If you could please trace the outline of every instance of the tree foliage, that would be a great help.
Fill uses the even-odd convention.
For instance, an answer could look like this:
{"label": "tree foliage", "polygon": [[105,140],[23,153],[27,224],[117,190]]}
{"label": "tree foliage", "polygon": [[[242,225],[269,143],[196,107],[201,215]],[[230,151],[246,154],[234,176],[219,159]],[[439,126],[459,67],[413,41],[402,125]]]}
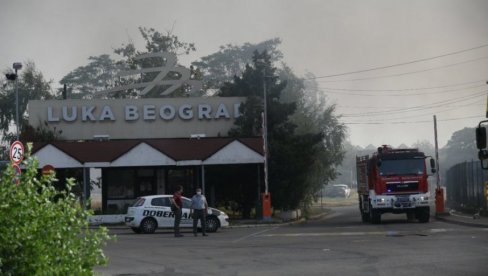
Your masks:
{"label": "tree foliage", "polygon": [[[269,187],[275,208],[290,209],[296,208],[303,202],[311,201],[312,196],[320,189],[321,181],[335,177],[334,169],[329,167],[341,161],[340,147],[344,135],[343,130],[333,119],[332,110],[326,112],[327,108],[319,113],[312,109],[305,109],[299,94],[295,98],[290,97],[286,102],[283,98],[284,92],[288,85],[288,80],[283,79],[278,75],[280,71],[272,65],[272,57],[265,51],[261,52],[255,51],[252,61],[252,65],[246,65],[245,69],[241,76],[235,76],[232,82],[227,82],[222,86],[219,96],[245,96],[247,100],[241,107],[242,116],[236,119],[235,127],[231,134],[237,136],[256,136],[261,135],[262,126],[263,98],[263,81],[266,87],[268,140],[269,146]],[[300,131],[292,119],[295,115],[298,119],[301,115],[304,120],[314,119],[331,124],[330,126],[317,125]],[[328,152],[327,145],[338,146],[338,154]],[[340,135],[330,135],[329,127]],[[292,75],[289,70],[289,78]],[[300,93],[296,89],[294,93]],[[325,169],[326,173],[321,172]]]}
{"label": "tree foliage", "polygon": [[[87,65],[79,67],[69,73],[61,79],[60,84],[67,84],[67,91],[70,99],[90,99],[98,91],[104,90],[116,86],[116,75],[124,68],[122,64],[111,59],[109,55],[105,54],[97,56],[92,56],[88,58],[89,62]],[[58,89],[58,96],[61,95],[63,88]]]}
{"label": "tree foliage", "polygon": [[466,161],[470,161],[477,160],[477,154],[478,150],[476,146],[476,142],[475,129],[466,127],[461,130],[454,132],[449,140],[446,145],[440,151],[439,155],[441,172],[444,173],[451,167],[455,165]]}
{"label": "tree foliage", "polygon": [[[20,128],[26,124],[26,114],[27,104],[29,100],[45,100],[54,98],[51,92],[51,81],[45,80],[43,74],[38,70],[33,62],[27,62],[22,70],[18,72],[18,78],[17,80],[19,100],[19,112]],[[10,81],[2,80],[7,85],[0,87],[0,130],[4,141],[11,141],[15,136],[15,132],[11,132],[15,125],[16,115],[16,102],[15,81]]]}
{"label": "tree foliage", "polygon": [[205,80],[205,87],[208,89],[219,89],[223,86],[225,82],[231,82],[234,76],[239,76],[243,74],[247,64],[252,63],[253,56],[255,51],[262,52],[266,50],[269,56],[271,62],[277,62],[284,56],[278,48],[281,42],[280,38],[275,38],[255,44],[247,43],[239,45],[228,44],[220,47],[219,51],[210,55],[201,58],[200,61],[193,62],[192,65],[199,69]]}
{"label": "tree foliage", "polygon": [[[145,42],[145,50],[138,50],[132,41],[113,50],[118,59],[113,59],[110,55],[104,54],[89,58],[89,62],[87,65],[78,67],[69,73],[61,80],[61,84],[66,84],[71,98],[78,98],[89,99],[94,97],[96,92],[136,82],[145,82],[153,80],[159,72],[149,72],[130,77],[118,77],[122,71],[154,67],[158,67],[166,64],[168,60],[157,58],[137,59],[137,57],[143,54],[164,52],[176,55],[188,54],[196,50],[194,44],[181,41],[178,37],[170,32],[162,33],[152,28],[139,27],[139,31]],[[139,96],[136,90],[130,89],[126,91],[120,91],[111,93],[106,97],[113,98],[138,98]],[[161,87],[156,87],[143,97],[161,97],[158,92],[161,92]],[[186,88],[180,88],[172,96],[187,96],[187,92]],[[174,72],[170,72],[165,79],[178,79],[180,75]],[[196,71],[191,73],[194,79],[198,78],[199,73]],[[61,94],[62,88],[57,92]]]}
{"label": "tree foliage", "polygon": [[82,208],[78,200],[71,191],[73,180],[69,180],[66,189],[60,192],[53,187],[52,183],[56,181],[54,174],[38,177],[38,160],[29,157],[24,163],[25,167],[20,178],[20,184],[14,185],[15,172],[9,165],[2,174],[0,186],[0,246],[0,274],[5,275],[83,275],[92,274],[94,265],[105,264],[107,260],[102,251],[102,247],[109,238],[106,228],[95,230],[89,229],[87,218],[90,212]]}

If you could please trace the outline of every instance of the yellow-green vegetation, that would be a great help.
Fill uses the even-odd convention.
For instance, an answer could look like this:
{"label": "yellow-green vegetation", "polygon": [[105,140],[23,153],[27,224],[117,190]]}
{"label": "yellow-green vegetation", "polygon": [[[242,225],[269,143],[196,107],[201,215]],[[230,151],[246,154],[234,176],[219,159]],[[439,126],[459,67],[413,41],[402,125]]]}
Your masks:
{"label": "yellow-green vegetation", "polygon": [[325,207],[340,206],[357,205],[358,203],[358,197],[357,192],[353,191],[352,190],[350,197],[346,198],[342,197],[322,197],[322,201],[320,197],[315,201],[313,205],[316,206],[321,206],[321,205]]}
{"label": "yellow-green vegetation", "polygon": [[94,265],[104,265],[107,261],[102,249],[108,239],[107,229],[102,227],[95,230],[89,229],[87,217],[90,215],[90,211],[84,209],[75,195],[71,192],[71,188],[74,184],[74,179],[69,180],[66,188],[62,191],[57,190],[50,184],[56,181],[54,173],[48,175],[40,176],[37,171],[38,163],[36,159],[29,157],[23,163],[24,168],[18,186],[14,182],[15,174],[11,165],[2,172],[0,186],[0,275],[92,275]]}

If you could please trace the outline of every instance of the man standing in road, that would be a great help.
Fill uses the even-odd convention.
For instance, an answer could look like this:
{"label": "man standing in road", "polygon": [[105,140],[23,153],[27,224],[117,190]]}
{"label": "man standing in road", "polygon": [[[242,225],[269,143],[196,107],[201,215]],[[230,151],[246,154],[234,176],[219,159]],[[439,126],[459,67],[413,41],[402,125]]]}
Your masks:
{"label": "man standing in road", "polygon": [[182,198],[183,188],[181,185],[177,186],[176,191],[173,196],[172,201],[172,211],[173,211],[175,215],[174,226],[174,233],[175,237],[183,237],[183,236],[180,232],[180,224],[182,216]]}
{"label": "man standing in road", "polygon": [[196,194],[192,197],[191,202],[191,208],[190,213],[193,217],[193,231],[195,238],[197,235],[197,227],[198,221],[200,218],[202,232],[203,236],[207,236],[206,231],[206,216],[208,208],[208,205],[206,199],[204,195],[202,195],[202,191],[200,187],[196,189]]}

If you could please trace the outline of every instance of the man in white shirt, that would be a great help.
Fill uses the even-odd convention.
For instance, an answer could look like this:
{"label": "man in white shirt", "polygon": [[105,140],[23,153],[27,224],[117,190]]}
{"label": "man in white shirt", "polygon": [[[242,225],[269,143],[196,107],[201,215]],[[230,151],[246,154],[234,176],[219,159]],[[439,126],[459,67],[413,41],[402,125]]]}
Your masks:
{"label": "man in white shirt", "polygon": [[195,238],[197,235],[197,227],[198,221],[200,218],[202,232],[203,236],[207,236],[206,232],[206,217],[208,206],[207,201],[204,195],[202,195],[202,191],[200,187],[196,189],[196,194],[192,197],[191,201],[191,205],[190,214],[192,215],[193,219],[193,231]]}

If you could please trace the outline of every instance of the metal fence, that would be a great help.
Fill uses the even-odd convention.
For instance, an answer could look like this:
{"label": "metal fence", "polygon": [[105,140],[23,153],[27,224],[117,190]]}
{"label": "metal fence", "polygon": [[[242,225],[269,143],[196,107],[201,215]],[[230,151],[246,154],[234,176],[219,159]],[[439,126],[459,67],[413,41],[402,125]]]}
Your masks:
{"label": "metal fence", "polygon": [[447,171],[446,178],[446,187],[447,201],[446,203],[452,207],[458,207],[475,210],[478,209],[486,209],[486,199],[484,193],[485,181],[488,181],[488,170],[483,170],[480,165],[480,161],[472,161],[470,162],[464,162],[453,166]]}

